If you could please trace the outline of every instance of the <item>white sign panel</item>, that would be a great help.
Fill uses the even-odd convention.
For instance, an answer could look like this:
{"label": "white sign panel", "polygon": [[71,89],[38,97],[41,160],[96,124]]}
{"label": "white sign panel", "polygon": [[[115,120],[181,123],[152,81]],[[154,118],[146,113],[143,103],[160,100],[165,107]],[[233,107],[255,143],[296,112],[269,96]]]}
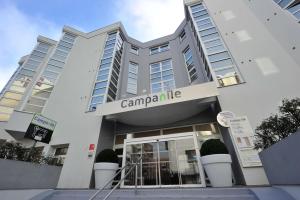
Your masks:
{"label": "white sign panel", "polygon": [[219,95],[215,82],[211,82],[207,83],[199,84],[182,88],[178,88],[170,91],[164,91],[164,92],[134,97],[129,99],[124,99],[117,101],[101,104],[97,106],[96,113],[101,116],[119,113],[136,110],[148,108],[176,103],[212,97]]}
{"label": "white sign panel", "polygon": [[254,149],[254,133],[252,128],[247,117],[245,116],[241,116],[243,117],[236,117],[232,119],[229,120],[229,123],[231,131],[231,136],[234,141],[234,144],[238,152],[237,152],[241,160],[243,167],[249,167],[262,166],[261,161],[258,154],[258,151]]}

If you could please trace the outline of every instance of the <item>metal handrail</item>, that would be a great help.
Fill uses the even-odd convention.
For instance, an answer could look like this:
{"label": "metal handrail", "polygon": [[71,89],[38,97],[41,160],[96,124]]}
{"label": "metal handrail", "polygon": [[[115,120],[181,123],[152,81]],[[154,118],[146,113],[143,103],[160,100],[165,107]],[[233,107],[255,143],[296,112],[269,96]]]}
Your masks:
{"label": "metal handrail", "polygon": [[111,190],[103,199],[104,200],[106,200],[112,193],[120,184],[121,184],[122,180],[123,182],[135,167],[136,172],[135,175],[135,193],[137,193],[137,167],[140,162],[142,159],[142,154],[139,159],[135,162],[137,163],[131,163],[126,165],[119,170],[119,172],[117,172],[113,178],[109,180],[106,184],[93,195],[88,199],[91,200],[92,200],[102,191],[123,171],[126,167],[132,165],[129,170],[122,179],[121,178],[118,182]]}

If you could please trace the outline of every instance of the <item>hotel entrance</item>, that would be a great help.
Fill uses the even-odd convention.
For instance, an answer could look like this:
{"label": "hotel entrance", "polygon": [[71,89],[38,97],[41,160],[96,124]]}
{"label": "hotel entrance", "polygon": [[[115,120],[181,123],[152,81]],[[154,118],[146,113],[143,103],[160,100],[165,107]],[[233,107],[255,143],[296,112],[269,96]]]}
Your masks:
{"label": "hotel entrance", "polygon": [[[122,164],[124,166],[136,162],[140,158],[142,159],[138,165],[137,180],[138,187],[205,187],[204,173],[200,161],[200,157],[198,144],[196,134],[192,132],[189,133],[168,135],[142,138],[126,139],[124,143],[123,159]],[[127,177],[122,184],[123,188],[135,187],[135,176],[136,172],[132,171]],[[122,175],[123,178],[128,171],[125,170]]]}

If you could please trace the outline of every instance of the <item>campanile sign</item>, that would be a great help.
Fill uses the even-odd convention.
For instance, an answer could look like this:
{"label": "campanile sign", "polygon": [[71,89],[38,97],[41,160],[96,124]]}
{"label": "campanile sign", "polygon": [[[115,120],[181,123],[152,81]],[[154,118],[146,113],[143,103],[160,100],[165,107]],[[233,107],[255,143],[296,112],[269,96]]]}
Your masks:
{"label": "campanile sign", "polygon": [[96,111],[97,115],[101,115],[102,116],[119,113],[148,108],[177,103],[207,98],[212,97],[216,97],[219,93],[216,86],[216,82],[207,82],[209,83],[204,83],[176,89],[168,91],[164,91],[159,93],[155,93],[121,100],[98,105]]}
{"label": "campanile sign", "polygon": [[24,137],[27,138],[37,141],[45,143],[49,143],[51,139],[51,137],[56,125],[56,121],[53,120],[45,117],[39,114],[35,114],[26,132]]}

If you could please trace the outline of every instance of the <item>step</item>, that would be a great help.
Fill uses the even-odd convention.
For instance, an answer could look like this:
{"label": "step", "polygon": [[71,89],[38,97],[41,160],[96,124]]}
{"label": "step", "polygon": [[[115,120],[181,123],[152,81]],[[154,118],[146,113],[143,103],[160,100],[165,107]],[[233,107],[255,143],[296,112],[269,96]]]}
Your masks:
{"label": "step", "polygon": [[[139,200],[137,199],[146,200],[154,200],[163,199],[170,200],[175,199],[192,200],[196,199],[201,200],[257,200],[250,190],[245,188],[206,188],[184,189],[138,189],[136,194],[134,189],[119,189],[113,192],[109,198],[109,200]],[[55,190],[52,194],[44,200],[88,200],[97,190]],[[106,190],[99,193],[95,199],[101,199],[110,191]]]}

